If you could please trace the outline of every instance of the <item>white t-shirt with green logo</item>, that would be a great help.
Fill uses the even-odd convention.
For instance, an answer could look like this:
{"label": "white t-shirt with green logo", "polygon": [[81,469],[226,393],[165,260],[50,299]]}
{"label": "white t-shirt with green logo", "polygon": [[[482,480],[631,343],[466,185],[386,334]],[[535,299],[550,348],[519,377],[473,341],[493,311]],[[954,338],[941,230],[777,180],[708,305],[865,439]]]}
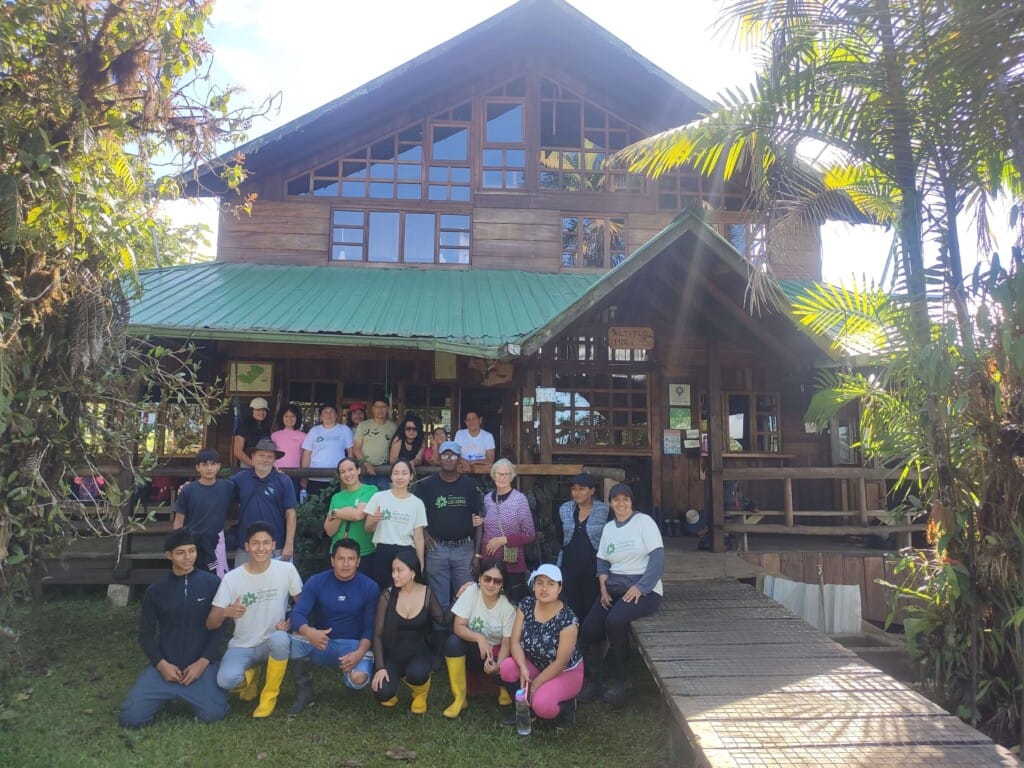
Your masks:
{"label": "white t-shirt with green logo", "polygon": [[292,563],[280,560],[271,560],[268,569],[259,574],[250,574],[244,565],[229,571],[224,577],[213,600],[213,605],[225,609],[239,599],[246,608],[245,614],[234,620],[234,632],[228,647],[250,648],[260,645],[276,630],[275,624],[284,619],[287,612],[289,596],[297,597],[302,589],[302,579]]}
{"label": "white t-shirt with green logo", "polygon": [[415,529],[427,526],[426,510],[422,500],[411,494],[407,498],[397,499],[391,490],[376,492],[366,504],[365,512],[368,516],[376,513],[379,508],[383,514],[373,534],[373,543],[377,545],[384,544],[404,546],[413,546],[413,534]]}
{"label": "white t-shirt with green logo", "polygon": [[[638,576],[642,575],[646,570],[650,552],[663,547],[663,542],[656,523],[650,516],[642,513],[636,513],[620,528],[613,516],[603,529],[597,556],[609,563],[611,573]],[[663,581],[659,580],[652,591],[663,595]]]}
{"label": "white t-shirt with green logo", "polygon": [[515,608],[503,594],[499,596],[496,605],[492,608],[488,608],[479,587],[474,583],[460,596],[451,609],[455,615],[467,620],[469,630],[483,634],[491,646],[499,646],[503,638],[511,637],[515,616]]}

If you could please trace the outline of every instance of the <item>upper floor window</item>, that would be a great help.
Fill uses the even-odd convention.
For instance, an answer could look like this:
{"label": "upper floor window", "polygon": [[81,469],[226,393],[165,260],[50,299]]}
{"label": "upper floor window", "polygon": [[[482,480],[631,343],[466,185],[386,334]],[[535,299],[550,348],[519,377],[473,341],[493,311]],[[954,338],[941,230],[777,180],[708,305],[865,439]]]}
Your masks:
{"label": "upper floor window", "polygon": [[345,210],[333,210],[332,215],[331,240],[331,261],[356,261],[380,263],[431,264],[469,264],[471,215],[467,214],[444,214],[416,212]]}
{"label": "upper floor window", "polygon": [[621,119],[552,81],[542,79],[539,120],[540,154],[540,188],[551,190],[601,192],[645,192],[645,177],[608,165],[611,154],[642,138],[641,132]]}
{"label": "upper floor window", "polygon": [[483,140],[481,150],[481,176],[480,187],[485,190],[517,191],[526,189],[526,156],[525,143],[526,127],[525,120],[526,108],[524,79],[520,78],[509,82],[488,93],[483,103],[484,117]]}
{"label": "upper floor window", "polygon": [[469,202],[471,195],[470,145],[471,103],[466,103],[355,150],[340,158],[288,180],[286,190],[289,196],[315,196],[378,200],[423,200]]}
{"label": "upper floor window", "polygon": [[609,269],[621,263],[627,256],[626,218],[622,217],[597,217],[581,215],[562,216],[562,239],[561,262],[563,268],[572,268],[576,267]]}

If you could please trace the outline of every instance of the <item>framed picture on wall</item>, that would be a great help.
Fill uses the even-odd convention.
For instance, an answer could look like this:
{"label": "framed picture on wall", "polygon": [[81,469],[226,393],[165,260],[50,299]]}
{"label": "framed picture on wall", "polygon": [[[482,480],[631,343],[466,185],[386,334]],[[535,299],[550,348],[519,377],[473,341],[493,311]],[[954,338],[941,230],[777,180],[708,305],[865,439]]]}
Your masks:
{"label": "framed picture on wall", "polygon": [[274,363],[261,361],[251,362],[234,361],[229,363],[229,367],[226,385],[226,392],[236,394],[271,394],[274,378]]}
{"label": "framed picture on wall", "polygon": [[692,426],[691,408],[687,407],[671,407],[669,410],[669,428],[676,430],[689,430]]}

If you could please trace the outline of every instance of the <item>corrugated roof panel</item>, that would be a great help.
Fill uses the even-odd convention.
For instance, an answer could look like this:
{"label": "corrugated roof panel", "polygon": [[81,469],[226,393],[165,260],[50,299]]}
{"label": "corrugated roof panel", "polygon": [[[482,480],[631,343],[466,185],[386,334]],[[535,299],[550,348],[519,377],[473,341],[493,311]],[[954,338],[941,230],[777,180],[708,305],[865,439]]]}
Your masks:
{"label": "corrugated roof panel", "polygon": [[205,264],[144,271],[140,275],[144,295],[132,303],[129,331],[138,334],[148,333],[206,338],[238,338],[240,334],[273,335],[275,339],[346,345],[382,343],[449,350],[495,357],[502,345],[514,342],[541,326],[581,296],[600,276],[595,274],[549,274],[503,270],[380,268],[351,265],[298,266],[214,262]]}

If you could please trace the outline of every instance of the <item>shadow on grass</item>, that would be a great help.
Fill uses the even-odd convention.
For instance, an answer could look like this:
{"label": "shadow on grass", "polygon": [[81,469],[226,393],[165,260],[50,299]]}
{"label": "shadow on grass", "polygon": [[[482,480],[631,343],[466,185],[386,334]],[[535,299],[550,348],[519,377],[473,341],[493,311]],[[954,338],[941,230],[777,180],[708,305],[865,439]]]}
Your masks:
{"label": "shadow on grass", "polygon": [[668,763],[668,726],[656,687],[639,661],[633,669],[637,685],[626,709],[614,712],[599,703],[580,708],[575,730],[557,733],[550,724],[541,724],[530,737],[519,737],[511,728],[499,726],[496,698],[489,694],[471,698],[469,709],[455,722],[440,716],[451,700],[446,674],[435,675],[426,716],[410,715],[407,688],[395,710],[377,707],[368,691],[350,692],[330,670],[316,669],[316,704],[298,718],[285,715],[295,696],[291,674],[286,679],[276,713],[265,721],[249,717],[254,706],[232,698],[230,716],[220,724],[198,725],[185,709],[167,708],[152,727],[130,731],[117,727],[117,708],[146,662],[135,640],[138,602],[123,610],[112,609],[99,596],[47,600],[15,609],[7,621],[21,632],[18,656],[2,645],[3,662],[19,666],[0,694],[0,765],[22,768],[194,766],[204,768],[293,765],[308,768],[372,768],[404,764],[385,755],[392,746],[417,753],[407,766],[458,768],[481,765],[510,768],[630,766],[634,768],[660,768]]}

